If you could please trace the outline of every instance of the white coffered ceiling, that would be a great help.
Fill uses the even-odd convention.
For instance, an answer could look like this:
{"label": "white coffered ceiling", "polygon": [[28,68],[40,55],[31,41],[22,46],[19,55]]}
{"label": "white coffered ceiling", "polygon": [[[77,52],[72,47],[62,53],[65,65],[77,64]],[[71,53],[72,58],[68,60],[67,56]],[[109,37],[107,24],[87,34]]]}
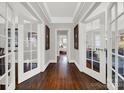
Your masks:
{"label": "white coffered ceiling", "polygon": [[76,14],[77,10],[78,11],[80,4],[79,2],[46,2],[48,3],[43,3],[43,4],[45,8],[45,10],[43,11],[47,12],[46,15],[47,13],[50,19],[51,19],[51,23],[73,23],[73,19]]}

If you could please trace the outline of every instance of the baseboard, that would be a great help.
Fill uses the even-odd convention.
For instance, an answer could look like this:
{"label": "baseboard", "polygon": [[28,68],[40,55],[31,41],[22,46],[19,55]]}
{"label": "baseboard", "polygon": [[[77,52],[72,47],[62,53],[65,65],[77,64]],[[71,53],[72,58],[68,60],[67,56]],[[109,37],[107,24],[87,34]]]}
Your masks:
{"label": "baseboard", "polygon": [[69,63],[75,63],[75,60],[69,60]]}
{"label": "baseboard", "polygon": [[75,61],[74,63],[80,72],[84,72],[83,71],[79,64]]}
{"label": "baseboard", "polygon": [[50,60],[49,63],[57,63],[57,61],[55,60]]}
{"label": "baseboard", "polygon": [[42,72],[44,72],[50,63],[48,62],[49,63],[45,64],[43,70],[42,68]]}
{"label": "baseboard", "polygon": [[108,79],[107,81],[107,88],[110,90],[116,90],[113,85]]}

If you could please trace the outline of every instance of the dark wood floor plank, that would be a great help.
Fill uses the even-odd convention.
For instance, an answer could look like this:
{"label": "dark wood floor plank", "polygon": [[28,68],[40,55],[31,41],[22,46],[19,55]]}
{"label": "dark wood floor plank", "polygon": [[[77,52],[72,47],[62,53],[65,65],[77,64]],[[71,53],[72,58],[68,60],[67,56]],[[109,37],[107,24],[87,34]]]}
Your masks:
{"label": "dark wood floor plank", "polygon": [[31,89],[36,90],[103,90],[107,89],[106,86],[89,76],[84,73],[80,72],[76,66],[74,65],[76,64],[71,63],[71,64],[67,62],[66,58],[63,57],[65,56],[61,56],[59,59],[59,62],[57,64],[53,63],[50,64],[45,71],[46,72],[42,72],[35,76],[25,81],[17,86],[17,89],[20,90],[33,90]]}

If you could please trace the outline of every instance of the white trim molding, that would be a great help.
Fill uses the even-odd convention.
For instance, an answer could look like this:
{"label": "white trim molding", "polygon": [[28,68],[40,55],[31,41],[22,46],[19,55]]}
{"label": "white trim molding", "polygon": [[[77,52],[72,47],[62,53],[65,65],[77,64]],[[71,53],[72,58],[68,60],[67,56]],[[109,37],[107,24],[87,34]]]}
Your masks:
{"label": "white trim molding", "polygon": [[68,46],[67,50],[68,60],[70,63],[70,35],[71,29],[67,28],[56,28],[55,31],[55,59],[57,63],[57,53],[58,55],[57,50],[57,32],[60,31],[64,31],[62,30],[67,31],[68,42],[69,42],[67,46]]}

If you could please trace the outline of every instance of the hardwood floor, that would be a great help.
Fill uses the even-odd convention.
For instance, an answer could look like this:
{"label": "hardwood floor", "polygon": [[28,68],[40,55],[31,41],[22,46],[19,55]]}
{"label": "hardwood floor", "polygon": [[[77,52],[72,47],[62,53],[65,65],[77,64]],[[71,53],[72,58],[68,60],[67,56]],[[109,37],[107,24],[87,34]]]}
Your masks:
{"label": "hardwood floor", "polygon": [[106,86],[107,85],[104,85],[91,77],[83,73],[79,72],[78,68],[73,63],[69,64],[67,61],[67,60],[66,56],[62,56],[59,58],[59,62],[57,64],[53,63],[49,65],[45,71],[46,72],[43,72],[25,81],[17,86],[17,89],[20,90],[103,90],[107,89]]}

